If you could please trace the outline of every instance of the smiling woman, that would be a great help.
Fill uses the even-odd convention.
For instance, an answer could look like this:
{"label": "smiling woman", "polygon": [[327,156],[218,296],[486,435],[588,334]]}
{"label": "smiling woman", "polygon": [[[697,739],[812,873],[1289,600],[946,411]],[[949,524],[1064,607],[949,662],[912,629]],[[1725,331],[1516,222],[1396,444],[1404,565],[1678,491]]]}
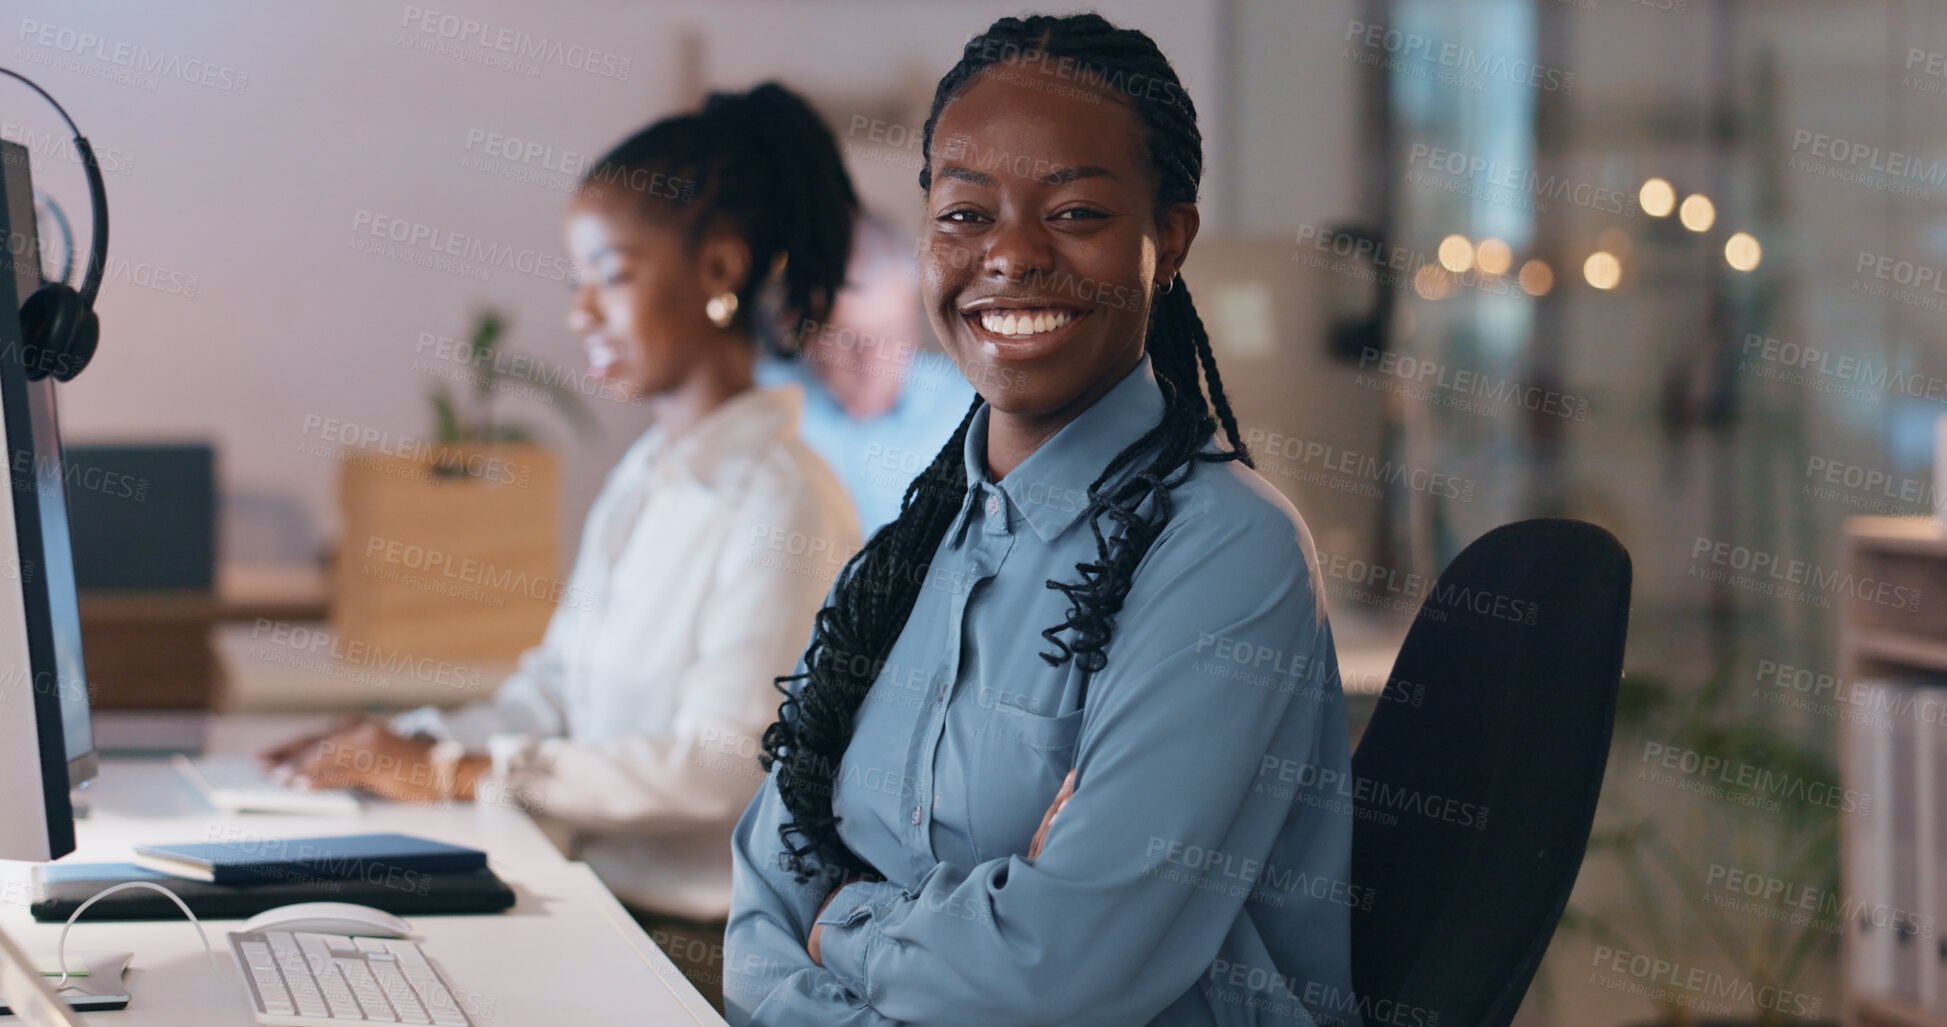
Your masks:
{"label": "smiling woman", "polygon": [[[770,777],[739,823],[724,985],[728,1017],[737,1024],[1247,1023],[1345,1020],[1349,907],[1281,882],[1347,880],[1351,811],[1318,789],[1268,788],[1262,766],[1312,766],[1322,781],[1350,778],[1341,690],[1310,537],[1296,511],[1251,470],[1202,323],[1178,274],[1197,234],[1201,144],[1194,106],[1151,39],[1093,15],[1002,19],[972,41],[938,86],[923,140],[922,290],[933,330],[980,396],[947,445],[906,491],[900,513],[841,572],[764,744]],[[1241,681],[1205,657],[1216,644],[1292,654],[1278,672]]]}

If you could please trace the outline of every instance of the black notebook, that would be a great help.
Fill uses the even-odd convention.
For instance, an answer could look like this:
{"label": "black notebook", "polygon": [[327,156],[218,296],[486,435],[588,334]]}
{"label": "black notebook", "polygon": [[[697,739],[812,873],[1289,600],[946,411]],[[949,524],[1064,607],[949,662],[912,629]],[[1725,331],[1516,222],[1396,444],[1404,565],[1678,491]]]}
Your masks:
{"label": "black notebook", "polygon": [[[374,907],[399,916],[494,913],[510,908],[516,901],[515,892],[489,869],[454,872],[415,873],[409,878],[282,881],[226,885],[189,880],[127,863],[58,863],[34,867],[36,898],[30,909],[36,921],[64,922],[81,904],[108,886],[128,881],[152,881],[179,895],[199,918],[242,919],[280,906],[313,901],[345,902]],[[181,919],[181,910],[165,896],[150,889],[130,889],[115,893],[90,906],[83,919],[126,920]]]}
{"label": "black notebook", "polygon": [[481,850],[393,833],[278,839],[256,839],[246,842],[200,843],[139,846],[134,863],[147,868],[180,877],[220,884],[364,879],[376,882],[388,880],[397,885],[400,880],[427,873],[476,870],[486,866],[486,854]]}

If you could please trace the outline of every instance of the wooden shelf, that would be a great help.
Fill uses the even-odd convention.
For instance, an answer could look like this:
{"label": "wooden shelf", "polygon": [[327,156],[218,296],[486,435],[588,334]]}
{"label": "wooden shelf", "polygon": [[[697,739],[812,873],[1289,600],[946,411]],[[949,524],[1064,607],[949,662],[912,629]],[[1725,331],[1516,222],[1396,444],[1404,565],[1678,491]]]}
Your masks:
{"label": "wooden shelf", "polygon": [[311,568],[282,568],[227,565],[219,568],[216,590],[82,590],[77,601],[84,619],[111,619],[123,622],[158,623],[248,621],[260,618],[291,621],[320,620],[329,615],[329,584],[322,570]]}
{"label": "wooden shelf", "polygon": [[1856,634],[1854,642],[1858,656],[1869,659],[1897,663],[1947,674],[1947,641],[1935,641],[1894,632],[1861,630]]}
{"label": "wooden shelf", "polygon": [[1917,555],[1947,558],[1947,533],[1935,519],[1929,516],[1902,517],[1859,516],[1847,518],[1844,523],[1844,532],[1848,543],[1884,552],[1903,552]]}
{"label": "wooden shelf", "polygon": [[1855,994],[1851,996],[1852,1015],[1847,1023],[1861,1027],[1947,1027],[1947,1018],[1930,1012],[1905,1001],[1864,994]]}
{"label": "wooden shelf", "polygon": [[285,622],[322,621],[329,614],[329,584],[322,570],[314,568],[281,568],[225,565],[219,569],[215,590],[87,590],[78,595],[78,603],[91,699],[100,707],[138,709],[206,708],[216,694],[220,667],[209,637],[213,626],[226,622],[250,623],[260,619]]}

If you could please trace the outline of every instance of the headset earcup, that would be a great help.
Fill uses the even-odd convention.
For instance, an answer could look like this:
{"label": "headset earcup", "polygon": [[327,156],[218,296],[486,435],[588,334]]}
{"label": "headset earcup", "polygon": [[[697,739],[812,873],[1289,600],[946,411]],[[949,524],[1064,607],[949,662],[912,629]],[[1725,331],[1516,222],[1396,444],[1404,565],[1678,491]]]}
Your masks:
{"label": "headset earcup", "polygon": [[47,376],[57,355],[51,342],[64,336],[69,330],[78,295],[62,284],[50,283],[36,290],[19,311],[25,346],[20,356],[29,380],[39,380]]}
{"label": "headset earcup", "polygon": [[53,375],[59,382],[69,382],[87,366],[96,352],[99,336],[99,321],[95,311],[80,305],[80,312],[74,323],[74,327],[64,354],[53,369]]}
{"label": "headset earcup", "polygon": [[28,380],[40,380],[52,374],[60,381],[69,381],[84,367],[95,352],[99,333],[98,320],[82,301],[77,291],[63,284],[51,282],[37,290],[22,307],[20,315],[25,344],[22,359]]}

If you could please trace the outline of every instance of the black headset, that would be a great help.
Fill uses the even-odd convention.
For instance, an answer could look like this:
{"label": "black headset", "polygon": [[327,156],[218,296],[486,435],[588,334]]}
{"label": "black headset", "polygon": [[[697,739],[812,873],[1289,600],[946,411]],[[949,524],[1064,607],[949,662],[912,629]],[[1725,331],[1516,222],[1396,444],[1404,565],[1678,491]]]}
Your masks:
{"label": "black headset", "polygon": [[70,129],[88,181],[93,215],[91,250],[79,291],[63,282],[48,282],[39,287],[21,307],[19,314],[24,336],[23,362],[28,380],[40,380],[51,375],[59,381],[69,381],[82,371],[94,355],[99,339],[99,321],[92,307],[102,283],[108,239],[108,212],[102,175],[92,147],[57,101],[34,82],[11,70],[0,68],[0,73],[18,80],[48,100]]}

